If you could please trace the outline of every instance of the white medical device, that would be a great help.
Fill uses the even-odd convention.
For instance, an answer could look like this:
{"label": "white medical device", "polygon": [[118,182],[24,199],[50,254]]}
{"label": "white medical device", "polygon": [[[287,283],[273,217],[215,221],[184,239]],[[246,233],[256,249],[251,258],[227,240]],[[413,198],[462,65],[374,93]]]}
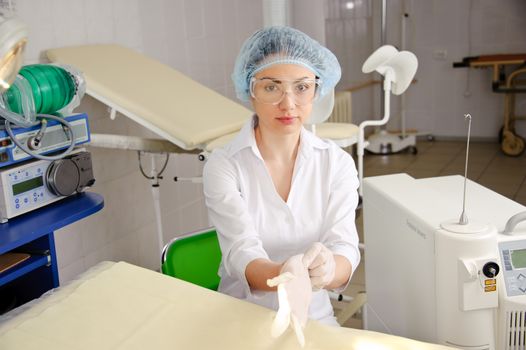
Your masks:
{"label": "white medical device", "polygon": [[83,191],[87,187],[91,186],[95,181],[92,168],[91,154],[80,148],[64,158],[52,161],[46,160],[35,160],[0,169],[0,222],[5,223],[9,219],[59,200],[75,193]]}
{"label": "white medical device", "polygon": [[[365,269],[367,294],[366,325],[368,329],[466,349],[524,349],[526,332],[526,239],[526,222],[518,223],[513,231],[514,236],[501,234],[512,215],[526,211],[526,207],[471,181],[467,181],[467,193],[469,224],[464,227],[456,224],[461,208],[464,177],[450,176],[415,180],[406,173],[368,178],[364,180],[364,203]],[[497,274],[497,281],[491,276]]]}

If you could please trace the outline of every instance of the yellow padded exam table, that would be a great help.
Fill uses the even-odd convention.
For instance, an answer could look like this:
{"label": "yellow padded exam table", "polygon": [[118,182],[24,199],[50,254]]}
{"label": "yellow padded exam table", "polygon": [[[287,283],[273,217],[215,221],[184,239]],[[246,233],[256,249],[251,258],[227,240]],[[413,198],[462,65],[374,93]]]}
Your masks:
{"label": "yellow padded exam table", "polygon": [[238,131],[244,123],[252,114],[250,110],[239,104],[228,99],[168,66],[128,48],[117,45],[84,45],[86,46],[67,47],[47,50],[47,56],[53,62],[71,65],[83,72],[87,83],[86,93],[110,107],[112,116],[119,112],[181,148],[180,153],[197,149],[205,150],[207,143]]}
{"label": "yellow padded exam table", "polygon": [[[269,309],[224,295],[156,272],[122,262],[117,263],[105,262],[93,267],[71,283],[63,286],[24,306],[0,318],[0,349],[53,350],[157,349],[300,349],[294,334],[289,328],[282,337],[275,339],[270,337],[270,328],[275,312]],[[403,350],[437,350],[450,348],[379,333],[354,329],[329,327],[310,320],[305,330],[306,349]]]}

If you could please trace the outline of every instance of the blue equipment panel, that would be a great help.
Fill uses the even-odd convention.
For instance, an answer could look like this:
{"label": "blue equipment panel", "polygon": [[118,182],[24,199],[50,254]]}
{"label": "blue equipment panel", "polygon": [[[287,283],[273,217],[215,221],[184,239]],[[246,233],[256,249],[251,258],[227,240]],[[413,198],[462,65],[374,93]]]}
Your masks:
{"label": "blue equipment panel", "polygon": [[[53,120],[48,120],[47,128],[43,137],[41,148],[35,152],[39,154],[48,154],[68,148],[70,144],[70,140],[68,140],[68,135],[63,129],[63,125]],[[15,145],[5,130],[0,130],[0,168],[21,162],[33,158]],[[87,114],[79,114],[70,116],[64,118],[72,125],[76,145],[84,144],[90,141],[90,132]],[[11,128],[18,141],[25,144],[28,138],[36,135],[40,129],[40,124],[27,128]]]}

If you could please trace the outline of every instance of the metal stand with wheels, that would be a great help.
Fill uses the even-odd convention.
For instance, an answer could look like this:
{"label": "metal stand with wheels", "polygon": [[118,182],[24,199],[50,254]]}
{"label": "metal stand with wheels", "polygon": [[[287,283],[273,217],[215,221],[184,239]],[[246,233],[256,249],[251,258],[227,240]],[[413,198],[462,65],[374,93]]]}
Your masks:
{"label": "metal stand with wheels", "polygon": [[521,74],[526,76],[526,68],[520,68],[511,73],[506,80],[506,88],[509,90],[505,93],[504,116],[504,122],[499,140],[501,143],[501,149],[506,155],[515,156],[519,156],[525,151],[525,140],[515,132],[515,121],[520,119],[525,120],[526,116],[517,116],[515,113],[515,94],[518,92],[522,92],[519,87],[520,83],[524,84],[524,80],[517,79]]}
{"label": "metal stand with wheels", "polygon": [[[520,93],[526,93],[526,84],[524,79],[516,79],[521,75],[526,74],[526,53],[521,54],[509,54],[489,55],[470,57],[466,57],[460,62],[453,62],[453,68],[461,68],[465,67],[472,68],[490,68],[493,70],[492,81],[492,91],[498,93],[505,93],[504,121],[503,126],[499,132],[499,141],[503,153],[510,156],[520,156],[525,150],[525,139],[515,133],[515,120],[526,119],[526,116],[519,116],[515,115],[515,94]],[[506,67],[516,67],[510,74],[506,77]]]}

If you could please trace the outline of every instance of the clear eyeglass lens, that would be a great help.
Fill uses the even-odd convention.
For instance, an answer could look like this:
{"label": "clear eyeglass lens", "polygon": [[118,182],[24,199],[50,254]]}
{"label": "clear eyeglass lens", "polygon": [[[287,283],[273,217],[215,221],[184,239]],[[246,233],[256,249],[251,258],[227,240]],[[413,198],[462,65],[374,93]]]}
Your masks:
{"label": "clear eyeglass lens", "polygon": [[316,94],[317,86],[316,80],[303,80],[291,82],[287,82],[278,80],[266,79],[262,79],[253,81],[253,94],[255,99],[261,103],[272,104],[276,104],[281,101],[285,93],[289,93],[289,96],[292,96],[296,105],[305,105],[313,101]]}

